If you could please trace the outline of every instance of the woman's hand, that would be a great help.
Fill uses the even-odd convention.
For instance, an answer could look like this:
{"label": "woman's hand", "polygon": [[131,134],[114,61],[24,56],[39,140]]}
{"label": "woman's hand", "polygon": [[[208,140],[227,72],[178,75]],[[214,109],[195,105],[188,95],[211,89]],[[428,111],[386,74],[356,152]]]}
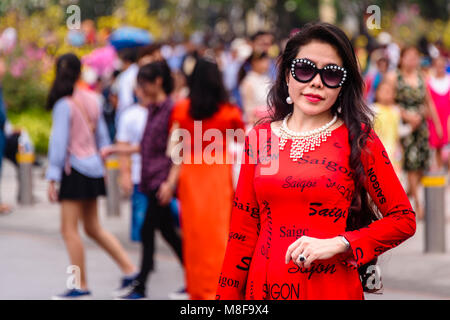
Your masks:
{"label": "woman's hand", "polygon": [[163,206],[168,205],[172,199],[174,191],[174,187],[167,181],[164,181],[160,186],[157,193],[157,197],[159,201],[159,203]]}
{"label": "woman's hand", "polygon": [[[326,239],[319,239],[306,236],[302,236],[290,245],[286,253],[285,260],[286,265],[292,259],[293,262],[300,267],[309,268],[314,260],[323,260],[331,258],[336,255],[346,251],[347,247],[343,241],[337,237]],[[301,254],[307,259],[302,262],[298,259],[300,254]]]}
{"label": "woman's hand", "polygon": [[132,179],[130,174],[126,173],[122,173],[119,180],[120,182],[120,186],[124,196],[128,197],[132,194],[133,190],[133,184]]}
{"label": "woman's hand", "polygon": [[101,158],[102,158],[104,162],[108,157],[116,152],[115,146],[113,145],[111,145],[103,147],[100,151]]}
{"label": "woman's hand", "polygon": [[55,181],[50,181],[48,187],[48,198],[51,203],[57,202],[58,198],[58,194],[56,188]]}
{"label": "woman's hand", "polygon": [[412,112],[408,112],[408,121],[411,126],[413,131],[414,131],[421,125],[422,121],[422,117],[419,113],[410,111]]}

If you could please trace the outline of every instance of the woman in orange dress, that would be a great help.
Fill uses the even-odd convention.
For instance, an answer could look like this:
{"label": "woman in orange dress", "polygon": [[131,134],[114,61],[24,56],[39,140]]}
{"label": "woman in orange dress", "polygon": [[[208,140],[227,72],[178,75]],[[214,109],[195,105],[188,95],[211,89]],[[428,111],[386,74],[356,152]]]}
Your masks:
{"label": "woman in orange dress", "polygon": [[[178,102],[174,107],[172,115],[172,132],[181,133],[183,151],[178,183],[178,198],[180,202],[181,214],[181,226],[183,237],[183,255],[187,287],[187,291],[192,300],[214,299],[227,243],[230,218],[234,193],[232,181],[232,166],[227,149],[226,129],[240,129],[241,137],[245,136],[241,112],[237,107],[228,103],[226,91],[222,82],[222,77],[216,64],[206,60],[198,59],[192,73],[188,78],[190,93],[189,97]],[[171,157],[174,161],[174,150]]]}

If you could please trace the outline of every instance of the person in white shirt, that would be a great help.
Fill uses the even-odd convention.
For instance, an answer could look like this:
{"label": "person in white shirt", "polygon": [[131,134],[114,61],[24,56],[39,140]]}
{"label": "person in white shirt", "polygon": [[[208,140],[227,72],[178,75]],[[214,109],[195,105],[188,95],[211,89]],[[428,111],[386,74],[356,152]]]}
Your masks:
{"label": "person in white shirt", "polygon": [[270,63],[270,59],[267,53],[254,52],[243,65],[239,73],[239,88],[242,99],[242,103],[245,119],[248,125],[252,125],[260,119],[267,115],[267,96],[270,90],[272,81],[268,74]]}
{"label": "person in white shirt", "polygon": [[135,88],[137,75],[139,68],[138,64],[136,63],[137,59],[138,49],[136,48],[126,48],[119,51],[119,56],[123,64],[122,72],[118,76],[115,82],[118,92],[118,103],[116,113],[116,123],[118,126],[119,119],[124,110],[129,107],[136,103],[133,89]]}
{"label": "person in white shirt", "polygon": [[[138,186],[140,182],[141,170],[141,157],[139,153],[133,153],[130,158],[124,154],[119,157],[125,157],[124,161],[120,161],[121,165],[121,169],[120,182],[122,190],[126,195],[131,195],[132,212],[131,237],[131,241],[140,241],[140,228],[144,220],[145,214],[147,207],[147,197],[138,191]],[[148,112],[147,108],[139,104],[135,104],[124,111],[120,117],[119,122],[116,139],[118,145],[126,145],[139,147],[146,123]],[[127,166],[129,158],[131,161],[131,168]]]}

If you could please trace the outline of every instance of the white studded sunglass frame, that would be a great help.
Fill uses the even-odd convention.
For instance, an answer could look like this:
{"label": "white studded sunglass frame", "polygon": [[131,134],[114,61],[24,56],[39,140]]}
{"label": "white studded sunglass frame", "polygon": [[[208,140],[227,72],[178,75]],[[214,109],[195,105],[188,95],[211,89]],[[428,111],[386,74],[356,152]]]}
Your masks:
{"label": "white studded sunglass frame", "polygon": [[[335,88],[342,87],[347,77],[347,71],[345,68],[335,65],[327,65],[321,69],[317,68],[315,63],[307,59],[299,58],[301,59],[297,58],[292,60],[291,67],[291,74],[295,80],[302,83],[306,83],[310,81],[319,73],[323,84],[330,88]],[[312,67],[314,71],[311,77],[307,79],[299,79],[297,76],[295,71],[296,67],[299,63],[303,63],[308,65]],[[337,70],[342,71],[342,75],[339,83],[335,85],[331,85],[327,82],[326,77],[323,72],[327,70]]]}

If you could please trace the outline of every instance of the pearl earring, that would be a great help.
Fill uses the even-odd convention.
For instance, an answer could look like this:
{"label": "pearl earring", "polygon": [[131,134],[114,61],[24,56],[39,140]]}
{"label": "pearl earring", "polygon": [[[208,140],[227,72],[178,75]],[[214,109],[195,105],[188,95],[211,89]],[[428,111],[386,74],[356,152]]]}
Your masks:
{"label": "pearl earring", "polygon": [[286,99],[287,104],[293,104],[293,102],[290,96],[289,95]]}
{"label": "pearl earring", "polygon": [[341,114],[342,113],[342,109],[340,105],[337,109],[338,114]]}

